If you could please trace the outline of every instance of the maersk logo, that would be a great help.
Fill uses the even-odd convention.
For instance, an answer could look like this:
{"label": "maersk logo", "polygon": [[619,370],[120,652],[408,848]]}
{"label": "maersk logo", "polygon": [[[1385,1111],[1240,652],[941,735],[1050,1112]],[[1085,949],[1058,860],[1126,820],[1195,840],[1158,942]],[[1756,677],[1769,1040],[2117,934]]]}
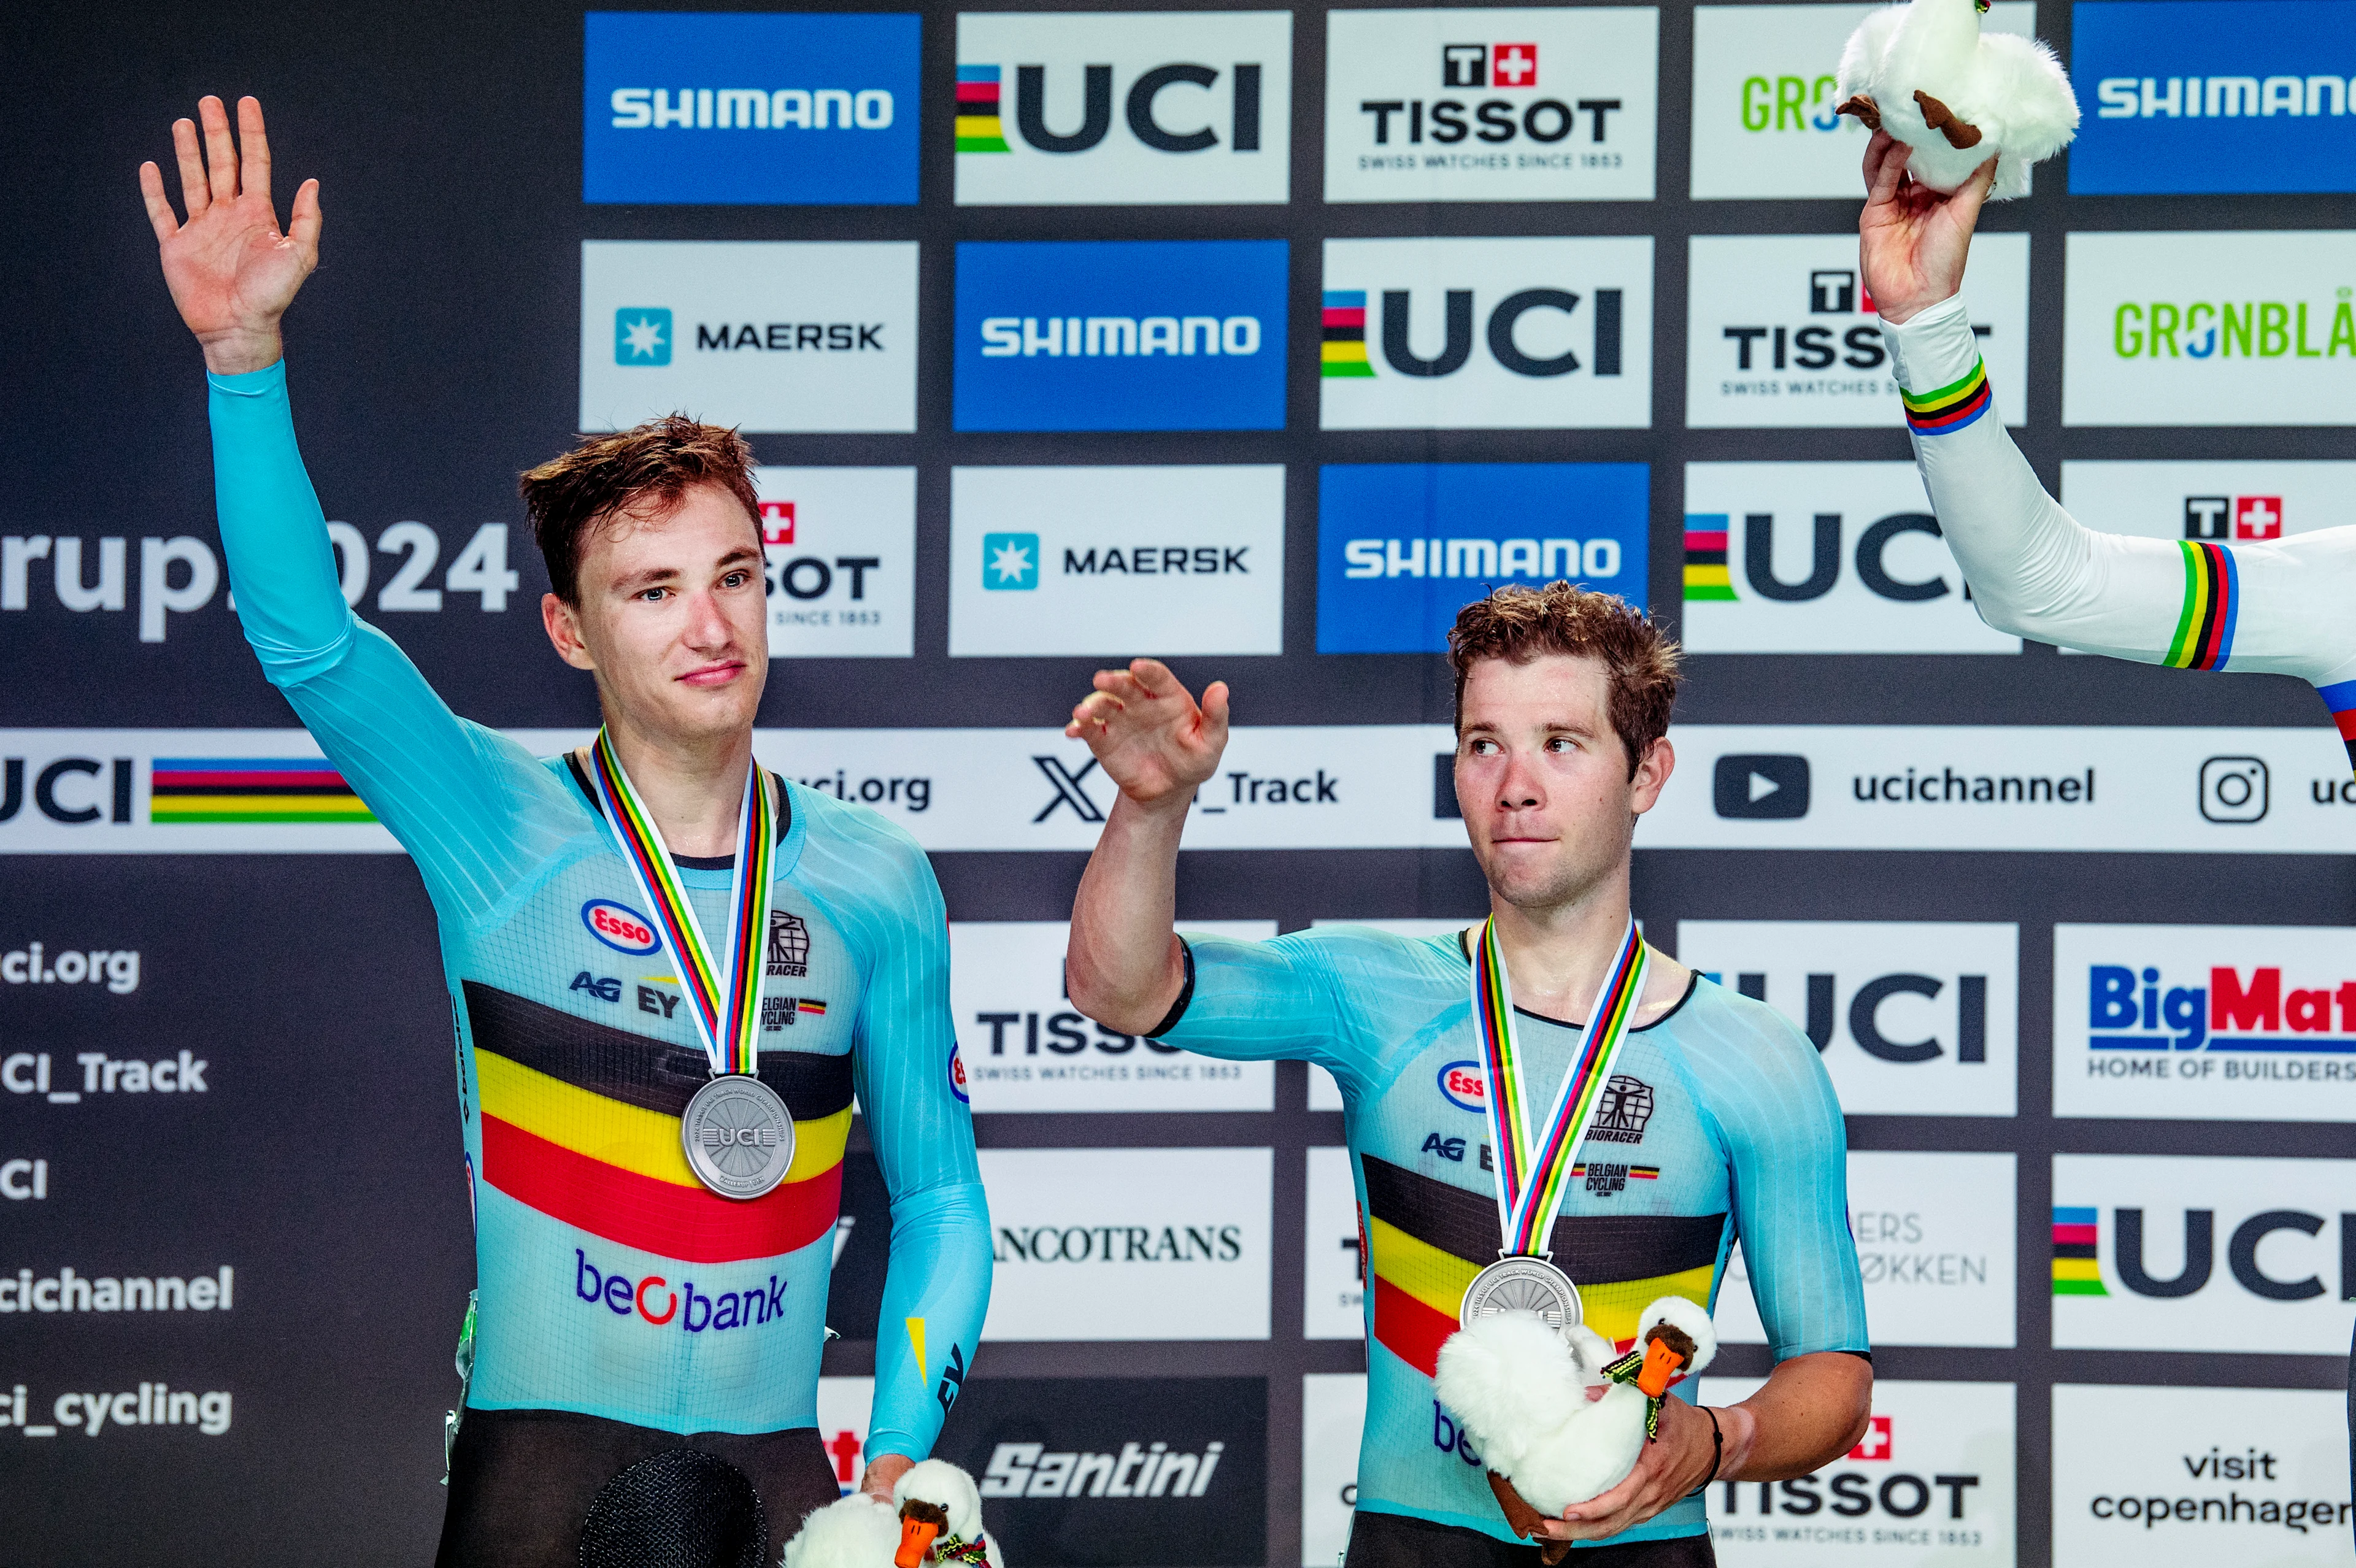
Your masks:
{"label": "maersk logo", "polygon": [[979,242],[958,247],[957,330],[953,408],[958,430],[1279,429],[1284,422],[1284,331],[1288,246],[1284,241]]}
{"label": "maersk logo", "polygon": [[2083,194],[2316,192],[2356,190],[2356,125],[2348,81],[2356,66],[2356,19],[2345,6],[2319,0],[2147,0],[2143,3],[2082,5],[2073,7],[2072,74],[2082,96],[2083,123],[2069,162],[2071,189]]}
{"label": "maersk logo", "polygon": [[616,311],[616,363],[619,365],[666,366],[672,362],[672,313],[668,308],[651,307]]}
{"label": "maersk logo", "polygon": [[983,536],[983,587],[991,590],[1035,591],[1039,581],[1039,536],[1034,533],[993,533]]}

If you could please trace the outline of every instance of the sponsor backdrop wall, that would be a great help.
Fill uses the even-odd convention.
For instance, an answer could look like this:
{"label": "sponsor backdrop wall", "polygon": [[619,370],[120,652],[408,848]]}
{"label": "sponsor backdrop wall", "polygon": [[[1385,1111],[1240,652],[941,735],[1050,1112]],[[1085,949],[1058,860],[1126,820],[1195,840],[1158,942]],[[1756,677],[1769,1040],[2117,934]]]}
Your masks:
{"label": "sponsor backdrop wall", "polygon": [[[1444,626],[1486,584],[1570,576],[1647,603],[1692,650],[1675,783],[1639,836],[1635,901],[1655,944],[1784,1012],[1815,1041],[1849,1112],[1851,1199],[1881,1378],[1869,1441],[1813,1479],[1712,1490],[1728,1563],[2349,1563],[2349,1488],[2339,1397],[2356,1282],[2355,784],[2319,702],[2288,680],[2170,674],[2022,645],[1981,625],[1916,481],[1852,237],[1861,132],[1831,113],[1833,66],[1858,5],[1652,5],[718,11],[277,6],[121,21],[83,7],[11,18],[18,105],[0,539],[0,1499],[9,1563],[418,1563],[434,1539],[469,1222],[433,929],[416,877],[256,673],[220,572],[198,359],[165,298],[131,175],[203,90],[266,100],[282,181],[324,179],[327,259],[292,321],[291,383],[348,597],[466,714],[555,750],[594,722],[589,688],[549,653],[512,475],[571,438],[676,408],[744,428],[759,453],[775,656],[758,751],[771,766],[901,822],[932,851],[952,916],[957,1022],[997,1229],[998,1292],[944,1448],[983,1476],[1016,1563],[1328,1564],[1347,1531],[1364,1366],[1355,1221],[1332,1083],[1297,1065],[1214,1065],[1092,1026],[1061,995],[1062,922],[1111,791],[1057,724],[1098,663],[1147,652],[1236,687],[1237,740],[1189,825],[1183,917],[1250,937],[1347,919],[1440,930],[1483,907],[1449,787]],[[2356,117],[2356,6],[2344,0],[2005,0],[1986,25],[2050,38],[2072,63],[2088,116],[2078,150],[1986,219],[1966,292],[2005,417],[2046,483],[2100,528],[2245,540],[2355,521],[2356,241],[2341,206]],[[853,1144],[820,1414],[841,1476],[857,1473],[888,1220]],[[1723,1294],[1725,1401],[1769,1371],[1739,1269]],[[618,1018],[662,995],[620,957],[575,982]]]}

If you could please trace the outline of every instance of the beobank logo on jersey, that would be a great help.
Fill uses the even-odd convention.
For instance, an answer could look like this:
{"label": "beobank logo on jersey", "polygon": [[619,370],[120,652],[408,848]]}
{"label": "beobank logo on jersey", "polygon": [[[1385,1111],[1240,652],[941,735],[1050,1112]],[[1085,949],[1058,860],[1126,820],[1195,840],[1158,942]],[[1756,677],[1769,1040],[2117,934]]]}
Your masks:
{"label": "beobank logo on jersey", "polygon": [[2312,426],[2356,424],[2356,232],[2345,230],[2071,234],[2067,241],[2063,422],[2073,425]]}
{"label": "beobank logo on jersey", "polygon": [[573,1288],[575,1300],[602,1307],[617,1317],[635,1318],[655,1328],[671,1327],[688,1333],[722,1332],[736,1328],[764,1325],[783,1317],[787,1282],[775,1273],[747,1288],[714,1293],[687,1278],[672,1281],[656,1274],[634,1278],[620,1270],[604,1270],[581,1249],[576,1248]]}
{"label": "beobank logo on jersey", "polygon": [[1651,7],[1339,10],[1328,14],[1325,197],[1328,201],[1652,199],[1654,189],[1657,12]]}
{"label": "beobank logo on jersey", "polygon": [[1695,652],[1848,654],[2017,653],[2021,640],[1990,630],[1976,614],[1912,463],[1727,463],[1686,465],[1682,642]]}
{"label": "beobank logo on jersey", "polygon": [[2052,1342],[2055,1348],[2216,1351],[2222,1345],[2289,1355],[2344,1355],[2350,1332],[2347,1302],[2356,1299],[2356,1160],[2166,1156],[2055,1156],[2053,1164],[2051,1264]]}
{"label": "beobank logo on jersey", "polygon": [[2341,928],[2064,924],[2055,929],[2055,1112],[2066,1115],[2267,1120],[2346,1120],[2356,1115],[2356,967]]}
{"label": "beobank logo on jersey", "polygon": [[1327,429],[1441,428],[1644,428],[1651,418],[1652,241],[1649,238],[1331,240],[1324,244],[1321,336],[1321,426]]}
{"label": "beobank logo on jersey", "polygon": [[962,14],[958,16],[955,114],[956,200],[958,205],[1280,203],[1289,200],[1290,15],[1281,11],[1173,13]]}
{"label": "beobank logo on jersey", "polygon": [[599,899],[587,901],[582,907],[581,917],[587,929],[604,944],[618,951],[636,955],[651,955],[659,950],[660,944],[650,922],[629,907],[611,900]]}
{"label": "beobank logo on jersey", "polygon": [[[1863,4],[1698,5],[1694,14],[1691,196],[1696,198],[1857,197],[1859,164],[1869,136],[1855,116],[1838,116],[1835,66],[1856,27],[1879,5]],[[1981,15],[1981,31],[2033,34],[2035,5],[2029,0],[2002,0]]]}
{"label": "beobank logo on jersey", "polygon": [[[1689,240],[1687,422],[1691,427],[1903,427],[1902,409],[1877,311],[1858,273],[1857,239],[1853,236],[1696,236]],[[1963,292],[1998,402],[2009,422],[2023,421],[2029,237],[2020,234],[1979,235]]]}

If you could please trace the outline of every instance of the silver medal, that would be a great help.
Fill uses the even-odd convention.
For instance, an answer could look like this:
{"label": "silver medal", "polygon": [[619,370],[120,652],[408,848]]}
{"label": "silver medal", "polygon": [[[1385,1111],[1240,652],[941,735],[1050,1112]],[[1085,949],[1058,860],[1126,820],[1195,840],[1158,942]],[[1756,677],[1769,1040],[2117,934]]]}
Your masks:
{"label": "silver medal", "polygon": [[1466,1289],[1460,1305],[1460,1325],[1468,1328],[1477,1320],[1512,1311],[1534,1312],[1551,1328],[1563,1331],[1580,1324],[1584,1314],[1578,1291],[1569,1277],[1545,1259],[1527,1255],[1507,1255],[1483,1269]]}
{"label": "silver medal", "polygon": [[796,1142],[794,1125],[782,1098],[758,1079],[743,1073],[714,1076],[693,1094],[681,1118],[682,1146],[691,1169],[706,1187],[723,1197],[737,1200],[758,1199],[780,1184],[792,1162]]}

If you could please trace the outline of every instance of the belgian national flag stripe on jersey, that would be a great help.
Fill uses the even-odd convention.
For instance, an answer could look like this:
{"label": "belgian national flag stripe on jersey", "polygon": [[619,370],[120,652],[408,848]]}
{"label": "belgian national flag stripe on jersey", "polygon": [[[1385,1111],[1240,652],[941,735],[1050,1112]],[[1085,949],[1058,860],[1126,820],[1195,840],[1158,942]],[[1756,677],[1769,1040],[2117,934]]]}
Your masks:
{"label": "belgian national flag stripe on jersey", "polygon": [[[1429,1377],[1433,1374],[1440,1345],[1456,1329],[1459,1303],[1476,1273],[1497,1257],[1504,1233],[1494,1200],[1365,1155],[1367,1243],[1376,1341]],[[1587,1325],[1619,1345],[1632,1344],[1642,1308],[1661,1296],[1675,1294],[1707,1307],[1727,1215],[1704,1216],[1623,1215],[1558,1218],[1548,1241],[1553,1259],[1580,1286]]]}

